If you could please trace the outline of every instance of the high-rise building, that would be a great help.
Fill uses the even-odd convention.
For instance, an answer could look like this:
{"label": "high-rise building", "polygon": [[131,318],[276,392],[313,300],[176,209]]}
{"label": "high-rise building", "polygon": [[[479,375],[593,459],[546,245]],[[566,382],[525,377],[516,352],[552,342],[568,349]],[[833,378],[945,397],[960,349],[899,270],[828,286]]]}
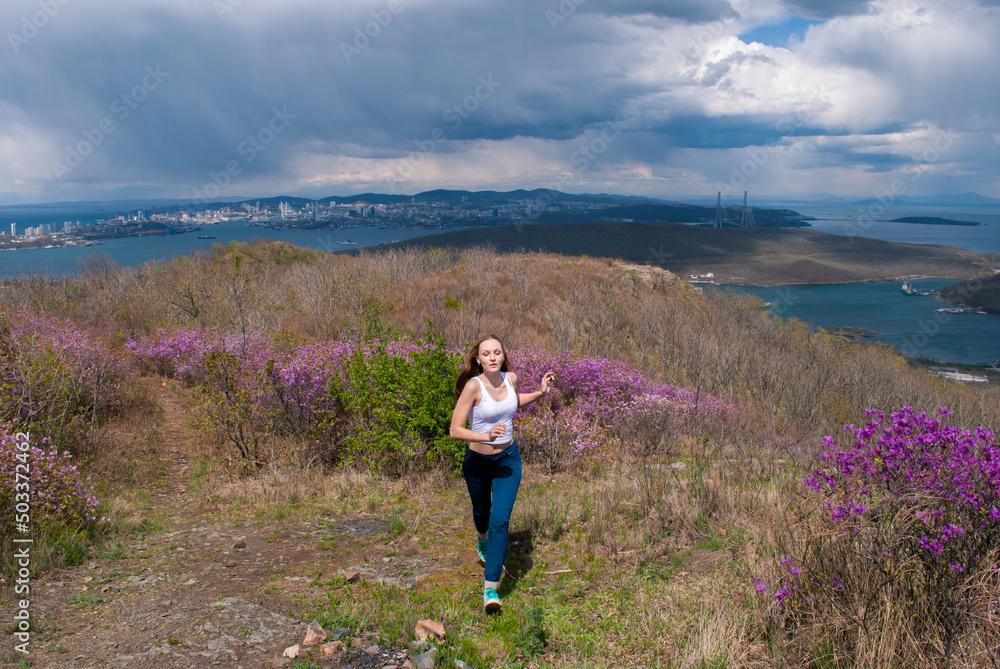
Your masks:
{"label": "high-rise building", "polygon": [[10,226],[10,231],[11,236],[17,236],[16,229],[16,222],[12,222]]}

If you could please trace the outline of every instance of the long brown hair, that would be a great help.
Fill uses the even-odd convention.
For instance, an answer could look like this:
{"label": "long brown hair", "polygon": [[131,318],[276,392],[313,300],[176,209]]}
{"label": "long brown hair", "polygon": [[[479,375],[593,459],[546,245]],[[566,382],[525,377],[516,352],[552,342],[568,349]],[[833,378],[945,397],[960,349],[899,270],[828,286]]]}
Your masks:
{"label": "long brown hair", "polygon": [[491,339],[499,342],[503,355],[503,360],[500,370],[504,372],[508,372],[508,356],[501,340],[496,335],[489,334],[481,337],[474,343],[466,355],[460,369],[456,380],[454,394],[457,401],[469,380],[481,373],[483,370],[481,365],[477,359],[480,347],[482,343]]}

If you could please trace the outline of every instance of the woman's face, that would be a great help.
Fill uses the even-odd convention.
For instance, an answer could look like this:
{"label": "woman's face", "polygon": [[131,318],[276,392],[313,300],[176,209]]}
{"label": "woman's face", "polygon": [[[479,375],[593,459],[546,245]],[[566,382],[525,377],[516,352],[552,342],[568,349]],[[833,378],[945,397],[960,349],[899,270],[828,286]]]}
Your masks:
{"label": "woman's face", "polygon": [[504,360],[503,348],[500,342],[494,339],[490,339],[480,343],[477,359],[482,366],[484,371],[499,371]]}

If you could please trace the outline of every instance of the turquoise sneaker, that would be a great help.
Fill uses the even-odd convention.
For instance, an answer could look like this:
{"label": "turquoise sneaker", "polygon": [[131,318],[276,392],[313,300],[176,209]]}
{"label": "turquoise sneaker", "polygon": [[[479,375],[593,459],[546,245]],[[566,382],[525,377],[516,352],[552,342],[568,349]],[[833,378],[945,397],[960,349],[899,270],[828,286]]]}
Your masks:
{"label": "turquoise sneaker", "polygon": [[491,588],[485,588],[483,597],[484,605],[485,612],[499,612],[502,606],[502,602],[495,589]]}
{"label": "turquoise sneaker", "polygon": [[486,560],[486,556],[487,544],[486,540],[478,539],[477,542],[477,547],[478,559],[482,565],[485,565]]}

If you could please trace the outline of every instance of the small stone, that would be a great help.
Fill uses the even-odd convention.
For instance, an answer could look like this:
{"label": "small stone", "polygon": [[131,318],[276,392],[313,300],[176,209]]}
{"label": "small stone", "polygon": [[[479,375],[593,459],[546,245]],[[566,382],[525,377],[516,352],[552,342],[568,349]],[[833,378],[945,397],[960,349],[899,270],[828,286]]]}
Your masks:
{"label": "small stone", "polygon": [[670,467],[675,470],[685,470],[689,467],[684,461],[678,461],[671,464]]}
{"label": "small stone", "polygon": [[416,590],[418,587],[418,582],[414,579],[410,578],[405,581],[405,585],[407,589],[411,590]]}
{"label": "small stone", "polygon": [[82,579],[83,584],[84,583],[88,583],[94,580],[92,576],[87,576]]}
{"label": "small stone", "polygon": [[431,645],[428,641],[424,640],[416,640],[408,642],[408,650],[411,655],[415,655],[428,649]]}
{"label": "small stone", "polygon": [[356,648],[360,649],[362,646],[362,640],[358,637],[352,637],[350,644],[350,648]]}
{"label": "small stone", "polygon": [[377,655],[380,651],[379,645],[373,645],[364,649],[364,652],[370,655]]}
{"label": "small stone", "polygon": [[326,655],[334,655],[338,653],[343,653],[345,650],[345,645],[340,640],[322,644],[319,649]]}
{"label": "small stone", "polygon": [[296,644],[285,649],[283,653],[283,657],[290,658],[295,658],[302,654],[303,650],[300,646]]}
{"label": "small stone", "polygon": [[345,578],[348,583],[356,583],[360,580],[361,574],[357,571],[352,571],[345,573]]}
{"label": "small stone", "polygon": [[228,561],[223,565],[227,568],[232,568],[236,566],[236,562],[232,561]]}
{"label": "small stone", "polygon": [[415,656],[412,659],[416,669],[433,669],[435,665],[434,658],[437,651],[436,647],[432,647],[427,651]]}
{"label": "small stone", "polygon": [[457,669],[473,669],[468,664],[463,661],[459,659],[455,659],[454,664]]}
{"label": "small stone", "polygon": [[391,562],[391,558],[389,557],[385,557],[381,560],[385,563],[387,563]]}
{"label": "small stone", "polygon": [[401,666],[401,669],[415,669],[413,662],[409,659],[405,659]]}
{"label": "small stone", "polygon": [[313,621],[308,625],[303,643],[302,645],[309,647],[315,646],[326,640],[328,636],[322,626],[315,621]]}
{"label": "small stone", "polygon": [[198,582],[194,579],[189,579],[189,580],[183,583],[182,585],[188,586],[196,584]]}
{"label": "small stone", "polygon": [[338,641],[343,639],[350,632],[350,628],[337,628],[330,636],[331,641]]}
{"label": "small stone", "polygon": [[246,545],[245,541],[242,539],[235,541],[233,548],[236,549],[243,549],[247,546]]}
{"label": "small stone", "polygon": [[434,637],[438,640],[443,640],[446,634],[444,626],[439,622],[427,619],[417,621],[415,632],[416,639],[425,640],[430,637]]}

